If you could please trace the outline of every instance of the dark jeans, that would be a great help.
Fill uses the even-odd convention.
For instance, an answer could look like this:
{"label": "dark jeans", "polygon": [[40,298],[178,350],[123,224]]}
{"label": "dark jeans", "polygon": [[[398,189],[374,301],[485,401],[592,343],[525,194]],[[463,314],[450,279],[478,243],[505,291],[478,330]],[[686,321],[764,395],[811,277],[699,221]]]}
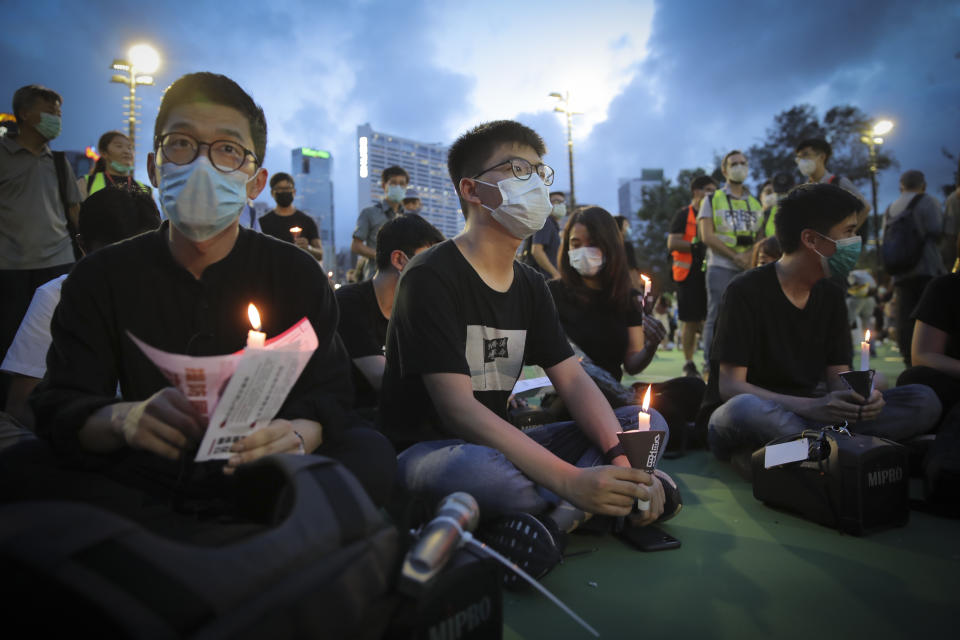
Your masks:
{"label": "dark jeans", "polygon": [[930,387],[937,396],[942,405],[941,422],[954,406],[960,404],[960,379],[948,375],[930,367],[919,366],[909,368],[902,372],[897,381],[897,387],[909,384],[921,384]]}
{"label": "dark jeans", "polygon": [[895,284],[897,295],[897,343],[906,366],[911,366],[911,346],[913,331],[915,323],[910,317],[918,303],[927,285],[934,278],[931,276],[914,276],[898,280]]}

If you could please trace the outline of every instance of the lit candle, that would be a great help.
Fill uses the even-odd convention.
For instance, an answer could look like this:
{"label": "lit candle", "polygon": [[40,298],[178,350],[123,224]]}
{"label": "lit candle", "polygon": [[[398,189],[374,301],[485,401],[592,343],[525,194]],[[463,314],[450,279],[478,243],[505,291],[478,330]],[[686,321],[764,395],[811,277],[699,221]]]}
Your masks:
{"label": "lit candle", "polygon": [[870,333],[869,329],[865,331],[864,339],[860,344],[861,351],[860,354],[860,365],[859,369],[862,371],[867,371],[870,367],[869,361],[870,357]]}
{"label": "lit candle", "polygon": [[644,274],[640,276],[644,283],[644,293],[643,291],[644,299],[645,303],[650,295],[652,286],[650,278]]}
{"label": "lit candle", "polygon": [[302,228],[298,227],[299,226],[294,226],[289,229],[289,231],[293,239],[295,240],[299,238],[301,231],[302,233]]}
{"label": "lit candle", "polygon": [[651,392],[651,385],[649,385],[643,397],[641,409],[638,415],[638,430],[643,431],[649,431],[650,427],[650,416],[649,412]]}
{"label": "lit candle", "polygon": [[261,323],[259,312],[253,303],[250,303],[248,307],[248,317],[253,328],[248,333],[247,348],[260,348],[264,347],[266,334],[260,331]]}

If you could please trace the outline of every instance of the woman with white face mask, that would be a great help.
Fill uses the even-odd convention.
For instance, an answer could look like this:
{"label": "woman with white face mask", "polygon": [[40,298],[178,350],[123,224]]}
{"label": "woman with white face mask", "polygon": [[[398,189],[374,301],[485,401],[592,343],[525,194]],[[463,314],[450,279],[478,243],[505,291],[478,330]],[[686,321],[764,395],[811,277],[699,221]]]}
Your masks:
{"label": "woman with white face mask", "polygon": [[[624,248],[616,221],[607,211],[598,207],[589,207],[573,212],[564,230],[559,261],[561,279],[548,282],[563,327],[569,339],[599,366],[620,382],[624,369],[629,375],[638,374],[649,365],[666,333],[665,327],[651,316],[644,317],[639,301],[640,293],[632,288]],[[693,421],[706,387],[701,379],[685,377],[654,385],[653,406],[664,416],[673,433],[670,441],[676,444],[684,442],[687,423]],[[646,388],[646,384],[638,383],[633,386],[642,393]]]}

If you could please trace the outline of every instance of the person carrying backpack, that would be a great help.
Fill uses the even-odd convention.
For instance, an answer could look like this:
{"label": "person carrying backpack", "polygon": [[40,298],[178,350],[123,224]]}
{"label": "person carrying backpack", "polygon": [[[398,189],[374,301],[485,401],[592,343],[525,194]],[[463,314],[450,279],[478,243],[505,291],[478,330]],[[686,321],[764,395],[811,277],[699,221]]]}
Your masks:
{"label": "person carrying backpack", "polygon": [[900,197],[889,206],[884,215],[884,229],[881,255],[884,267],[893,278],[898,300],[896,324],[899,349],[906,365],[911,366],[911,344],[914,324],[911,315],[928,283],[935,277],[947,273],[937,246],[942,231],[943,217],[939,202],[927,193],[924,174],[917,170],[910,170],[903,173],[900,179]]}

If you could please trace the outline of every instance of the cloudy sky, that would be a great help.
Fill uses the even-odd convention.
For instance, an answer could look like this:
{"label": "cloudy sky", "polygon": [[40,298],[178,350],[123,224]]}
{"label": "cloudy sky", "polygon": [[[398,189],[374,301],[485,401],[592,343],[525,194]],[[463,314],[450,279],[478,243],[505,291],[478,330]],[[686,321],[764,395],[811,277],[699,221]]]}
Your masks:
{"label": "cloudy sky", "polygon": [[[207,70],[228,74],[246,88],[266,111],[269,128],[266,167],[271,172],[290,170],[290,148],[309,145],[334,153],[338,245],[347,246],[356,216],[356,126],[369,121],[373,129],[428,142],[448,143],[469,126],[491,118],[516,118],[538,130],[551,148],[546,161],[557,168],[557,187],[569,188],[564,124],[547,93],[570,91],[572,107],[585,113],[575,119],[577,198],[617,210],[617,178],[638,175],[641,168],[663,168],[671,178],[683,167],[710,166],[716,153],[761,142],[776,112],[807,102],[824,112],[832,105],[850,103],[875,116],[892,118],[898,125],[886,142],[904,168],[923,169],[931,187],[952,182],[953,165],[940,154],[941,146],[960,153],[960,2],[946,0],[716,1],[488,1],[477,4],[416,0],[405,2],[372,0],[307,2],[102,1],[4,0],[0,5],[5,30],[0,45],[0,92],[8,101],[17,87],[36,82],[55,88],[64,96],[64,131],[54,148],[75,149],[94,144],[103,131],[122,127],[122,86],[109,83],[109,63],[136,42],[148,41],[161,51],[164,63],[156,75],[161,87],[188,71]],[[137,175],[144,176],[145,155],[160,97],[159,87],[143,88],[143,115]],[[881,209],[896,195],[897,172],[881,175]]]}

